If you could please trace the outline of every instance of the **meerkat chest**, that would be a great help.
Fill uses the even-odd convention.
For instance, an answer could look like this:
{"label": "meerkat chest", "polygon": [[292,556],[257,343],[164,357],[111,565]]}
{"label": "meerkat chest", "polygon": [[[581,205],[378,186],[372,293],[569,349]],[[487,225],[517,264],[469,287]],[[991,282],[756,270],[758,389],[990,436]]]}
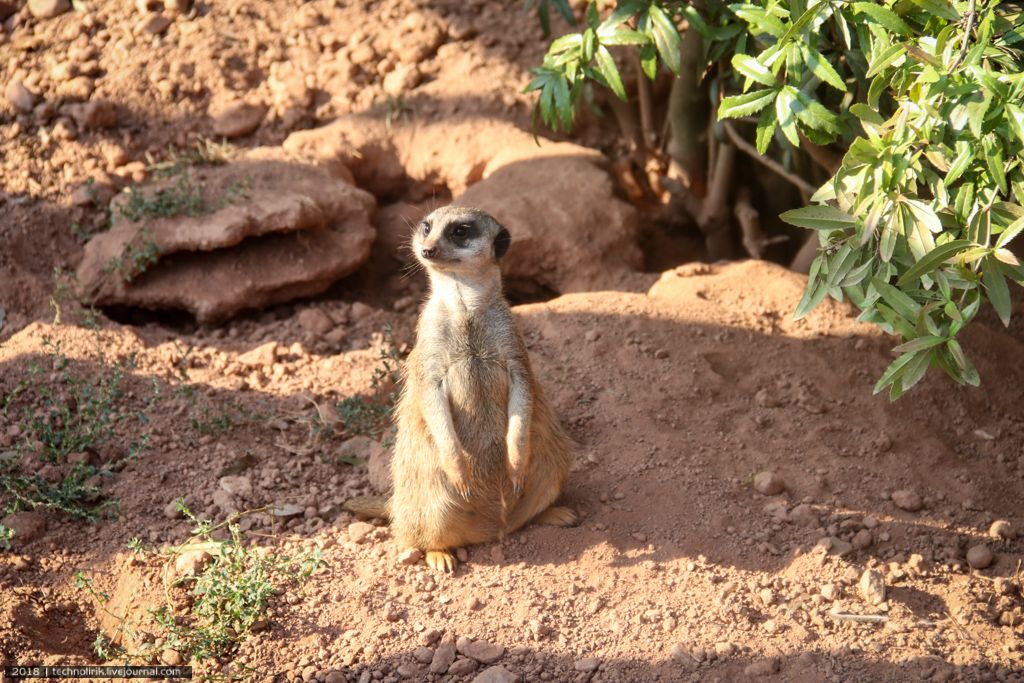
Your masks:
{"label": "meerkat chest", "polygon": [[487,321],[472,321],[453,325],[445,331],[445,341],[435,347],[440,351],[442,380],[452,406],[461,412],[477,414],[494,411],[503,412],[507,407],[509,376],[508,352],[505,336],[493,325],[480,324]]}

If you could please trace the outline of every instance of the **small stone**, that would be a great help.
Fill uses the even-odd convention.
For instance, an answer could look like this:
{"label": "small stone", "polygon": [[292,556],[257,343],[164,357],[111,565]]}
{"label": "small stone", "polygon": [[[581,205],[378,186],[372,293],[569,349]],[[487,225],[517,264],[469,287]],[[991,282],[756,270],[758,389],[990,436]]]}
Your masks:
{"label": "small stone", "polygon": [[427,647],[420,647],[413,651],[413,657],[418,661],[424,664],[432,663],[434,651]]}
{"label": "small stone", "polygon": [[873,542],[873,538],[869,530],[862,529],[856,533],[852,539],[852,547],[859,550],[869,547]]}
{"label": "small stone", "polygon": [[411,566],[417,565],[423,558],[423,553],[419,549],[411,548],[401,552],[399,556],[399,562],[404,565]]}
{"label": "small stone", "polygon": [[5,99],[16,109],[21,112],[26,113],[32,112],[36,102],[36,98],[20,80],[13,80],[7,83],[5,90]]}
{"label": "small stone", "polygon": [[48,19],[53,18],[71,10],[72,6],[70,0],[29,0],[28,5],[28,9],[32,16],[38,19]]}
{"label": "small stone", "polygon": [[913,491],[905,489],[895,490],[891,495],[891,501],[899,508],[911,512],[915,512],[921,510],[923,506],[923,502],[920,495]]}
{"label": "small stone", "polygon": [[205,569],[213,560],[213,556],[209,553],[203,550],[191,550],[181,553],[175,561],[175,572],[178,577],[193,575],[200,575]]}
{"label": "small stone", "polygon": [[838,595],[838,590],[835,584],[829,583],[824,585],[820,589],[820,594],[826,599],[831,601],[836,599]]}
{"label": "small stone", "polygon": [[985,545],[979,544],[969,548],[966,554],[966,558],[969,565],[975,569],[985,569],[992,565],[994,558],[993,552]]}
{"label": "small stone", "polygon": [[146,33],[153,35],[158,35],[164,33],[173,22],[173,20],[159,12],[153,12],[146,16],[135,25],[135,34]]}
{"label": "small stone", "polygon": [[473,679],[472,683],[516,683],[520,680],[518,676],[510,672],[502,666],[493,666],[482,671]]}
{"label": "small stone", "polygon": [[773,675],[779,672],[781,665],[779,658],[775,657],[771,657],[753,662],[745,667],[744,672],[747,676],[766,676]]}
{"label": "small stone", "polygon": [[324,335],[334,328],[334,323],[322,310],[315,308],[308,308],[301,311],[297,317],[297,324],[307,332],[313,335],[320,336]]}
{"label": "small stone", "polygon": [[183,512],[179,509],[177,501],[172,501],[166,505],[163,511],[166,518],[174,520],[175,519],[181,519],[183,516]]}
{"label": "small stone", "polygon": [[279,350],[278,342],[272,341],[261,345],[239,355],[237,359],[239,363],[250,366],[270,368],[276,360]]}
{"label": "small stone", "polygon": [[324,679],[324,683],[347,683],[348,678],[344,672],[337,670],[331,670],[326,675]]}
{"label": "small stone", "polygon": [[165,649],[161,651],[160,658],[163,663],[170,666],[181,666],[184,662],[182,655],[177,650],[171,649]]}
{"label": "small stone", "polygon": [[454,676],[464,676],[473,673],[479,666],[477,662],[471,658],[457,659],[448,669],[447,673]]}
{"label": "small stone", "polygon": [[714,648],[716,653],[719,658],[725,658],[733,655],[737,649],[732,643],[724,641],[715,642]]}
{"label": "small stone", "polygon": [[56,94],[58,98],[63,100],[83,102],[89,100],[95,88],[94,80],[86,76],[78,76],[60,84],[56,89]]}
{"label": "small stone", "polygon": [[460,638],[456,644],[457,649],[460,654],[464,655],[484,664],[491,664],[495,662],[503,656],[505,652],[504,646],[493,644],[483,640],[471,641],[466,638]]}
{"label": "small stone", "polygon": [[669,358],[669,351],[663,348],[658,348],[654,353],[654,358],[656,359],[663,360]]}
{"label": "small stone", "polygon": [[574,664],[574,670],[581,672],[594,672],[600,667],[600,660],[597,658],[585,658],[576,661]]}
{"label": "small stone", "polygon": [[501,565],[505,563],[505,556],[502,547],[499,545],[494,545],[490,550],[489,554],[491,559],[493,563],[497,565]]}
{"label": "small stone", "polygon": [[430,673],[441,674],[448,672],[456,657],[456,645],[449,641],[441,643],[433,653],[429,668]]}
{"label": "small stone", "polygon": [[865,601],[871,605],[878,605],[885,601],[886,589],[883,576],[878,570],[868,569],[863,572],[860,579],[859,586],[861,594]]}
{"label": "small stone", "polygon": [[461,547],[456,549],[456,557],[460,563],[467,563],[469,559],[468,551],[464,548]]}
{"label": "small stone", "polygon": [[755,489],[760,493],[767,496],[776,495],[785,490],[785,483],[779,475],[771,471],[764,471],[755,475],[753,484]]}
{"label": "small stone", "polygon": [[267,112],[267,107],[261,104],[247,103],[243,102],[231,105],[213,119],[213,131],[215,135],[227,138],[233,138],[245,136],[254,132],[261,124]]}
{"label": "small stone", "polygon": [[599,339],[601,335],[600,331],[595,329],[591,329],[586,332],[584,336],[586,341],[591,343],[595,342]]}
{"label": "small stone", "polygon": [[242,499],[246,499],[252,496],[253,490],[252,482],[250,477],[241,475],[228,475],[220,478],[219,483],[220,488],[231,495]]}
{"label": "small stone", "polygon": [[689,648],[682,643],[675,643],[672,647],[670,651],[672,658],[678,661],[688,661],[691,657]]}
{"label": "small stone", "polygon": [[284,504],[273,509],[273,516],[279,519],[290,519],[304,514],[304,508],[294,504]]}
{"label": "small stone", "polygon": [[996,520],[991,525],[988,532],[989,536],[993,538],[1010,540],[1016,537],[1015,531],[1011,523],[1005,520]]}
{"label": "small stone", "polygon": [[173,14],[187,14],[193,8],[193,0],[166,0],[165,5],[165,10]]}
{"label": "small stone", "polygon": [[368,537],[375,529],[374,525],[364,522],[354,522],[348,525],[348,533],[350,540],[356,543],[362,543],[366,541]]}
{"label": "small stone", "polygon": [[391,72],[386,75],[382,83],[382,87],[387,94],[397,97],[416,87],[423,79],[418,67],[414,64],[399,64]]}

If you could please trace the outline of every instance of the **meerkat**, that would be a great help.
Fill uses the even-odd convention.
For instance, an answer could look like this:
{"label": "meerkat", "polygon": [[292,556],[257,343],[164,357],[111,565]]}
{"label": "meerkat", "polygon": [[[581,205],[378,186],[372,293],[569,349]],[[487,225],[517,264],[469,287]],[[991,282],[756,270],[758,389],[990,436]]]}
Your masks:
{"label": "meerkat", "polygon": [[416,343],[405,363],[403,388],[395,410],[397,430],[392,466],[393,490],[384,510],[399,544],[424,551],[429,567],[451,573],[457,564],[453,549],[503,537],[530,522],[569,526],[577,522],[573,510],[554,505],[568,476],[573,452],[572,442],[546,400],[532,372],[526,348],[503,292],[499,262],[510,246],[510,232],[481,210],[450,206],[435,210],[416,226],[412,241],[413,254],[429,275],[430,294],[418,321]]}

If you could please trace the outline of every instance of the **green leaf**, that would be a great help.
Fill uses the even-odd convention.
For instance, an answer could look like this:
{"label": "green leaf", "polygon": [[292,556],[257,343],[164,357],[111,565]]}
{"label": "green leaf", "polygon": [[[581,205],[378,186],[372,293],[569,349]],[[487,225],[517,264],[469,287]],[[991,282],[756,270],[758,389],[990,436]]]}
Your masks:
{"label": "green leaf", "polygon": [[893,352],[904,353],[914,353],[920,351],[929,349],[947,342],[945,337],[930,335],[917,338],[893,348]]}
{"label": "green leaf", "polygon": [[614,59],[609,51],[605,46],[602,45],[597,48],[596,55],[597,64],[600,72],[605,79],[609,87],[620,100],[627,101],[627,96],[621,78],[615,63]]}
{"label": "green leaf", "polygon": [[649,79],[653,81],[657,74],[657,49],[652,43],[648,43],[640,49],[640,55],[641,65],[644,73]]}
{"label": "green leaf", "polygon": [[877,111],[866,104],[862,103],[856,103],[850,106],[849,111],[862,121],[879,126],[884,124],[885,120]]}
{"label": "green leaf", "polygon": [[745,21],[758,31],[772,36],[776,38],[781,38],[786,32],[786,28],[782,22],[776,17],[761,9],[749,5],[734,7],[734,13],[740,18]]}
{"label": "green leaf", "polygon": [[742,75],[758,83],[771,87],[777,85],[776,80],[771,70],[749,55],[735,54],[731,61],[733,67]]}
{"label": "green leaf", "polygon": [[764,89],[724,98],[718,108],[718,119],[743,117],[758,112],[769,104],[776,97],[777,91],[770,89]]}
{"label": "green leaf", "polygon": [[914,34],[914,30],[894,12],[883,5],[871,2],[853,2],[852,7],[854,12],[860,14],[864,14],[874,21],[882,26],[889,31],[898,34],[909,37]]}
{"label": "green leaf", "polygon": [[915,320],[920,312],[920,305],[911,298],[908,295],[876,277],[871,280],[872,285],[881,296],[884,301],[889,304],[896,313],[907,320]]}
{"label": "green leaf", "polygon": [[796,122],[796,117],[795,106],[797,102],[797,91],[791,86],[782,86],[775,101],[775,106],[780,126],[784,135],[794,147],[800,147],[800,142]]}
{"label": "green leaf", "polygon": [[[889,46],[878,53],[870,65],[865,77],[872,78],[883,71],[894,62],[905,54],[905,46],[901,43],[896,43]],[[875,103],[871,106],[877,106]]]}
{"label": "green leaf", "polygon": [[1024,230],[1024,216],[1010,224],[1000,235],[995,245],[997,249],[1002,248]]}
{"label": "green leaf", "polygon": [[967,140],[961,140],[956,142],[957,155],[946,174],[945,181],[946,187],[955,182],[969,166],[975,157],[975,149]]}
{"label": "green leaf", "polygon": [[961,372],[961,376],[966,383],[973,386],[978,386],[980,383],[980,378],[974,366],[964,353],[959,343],[954,339],[950,339],[947,346]]}
{"label": "green leaf", "polygon": [[607,35],[601,35],[599,31],[600,42],[605,45],[613,46],[624,45],[645,45],[650,43],[650,37],[641,32],[626,28],[620,28]]}
{"label": "green leaf", "polygon": [[1005,173],[1005,167],[1003,159],[1002,146],[995,139],[993,135],[989,135],[983,139],[982,144],[985,160],[991,177],[997,184],[1001,193],[1005,195],[1007,192],[1007,183]]}
{"label": "green leaf", "polygon": [[797,91],[797,103],[793,108],[798,119],[809,128],[824,131],[833,135],[838,135],[841,131],[839,118],[820,103],[802,91]]}
{"label": "green leaf", "polygon": [[828,205],[817,205],[795,209],[781,213],[780,218],[784,221],[795,226],[804,228],[829,231],[850,229],[856,227],[857,219],[844,211]]}
{"label": "green leaf", "polygon": [[[842,78],[829,61],[822,56],[818,51],[808,45],[802,48],[805,63],[814,75],[824,82],[843,92],[847,92],[847,87]],[[818,5],[815,7],[820,7],[823,5]]]}
{"label": "green leaf", "polygon": [[985,259],[983,267],[982,279],[985,286],[987,296],[998,316],[1005,326],[1009,325],[1011,314],[1011,302],[1008,287],[1000,268],[998,260],[993,256]]}
{"label": "green leaf", "polygon": [[902,197],[901,202],[910,209],[916,219],[931,232],[937,234],[942,232],[942,225],[937,215],[929,205],[919,200],[912,199],[907,197]]}
{"label": "green leaf", "polygon": [[876,384],[873,393],[878,394],[888,386],[897,380],[903,373],[905,367],[915,358],[915,354],[911,353],[905,353],[899,357],[891,364],[890,364]]}
{"label": "green leaf", "polygon": [[647,12],[650,20],[650,28],[659,54],[664,62],[673,73],[678,75],[680,71],[680,46],[681,40],[676,26],[660,7],[656,4],[652,4]]}
{"label": "green leaf", "polygon": [[580,33],[573,33],[564,35],[552,42],[548,50],[549,54],[555,54],[563,52],[571,48],[580,46],[583,40],[583,35]]}
{"label": "green leaf", "polygon": [[917,278],[929,273],[943,263],[971,246],[971,241],[962,239],[952,241],[938,246],[902,274],[897,282],[900,287],[906,287],[912,284]]}
{"label": "green leaf", "polygon": [[775,109],[771,107],[765,107],[762,111],[758,121],[756,132],[756,143],[757,149],[760,154],[765,154],[770,144],[777,126],[777,122]]}

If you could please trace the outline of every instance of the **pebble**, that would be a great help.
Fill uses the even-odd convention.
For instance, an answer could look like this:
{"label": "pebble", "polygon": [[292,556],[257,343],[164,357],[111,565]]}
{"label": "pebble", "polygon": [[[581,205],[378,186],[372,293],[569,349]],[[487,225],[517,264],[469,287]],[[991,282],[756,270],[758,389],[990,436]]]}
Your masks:
{"label": "pebble", "polygon": [[56,89],[56,94],[59,99],[73,101],[85,101],[89,99],[93,93],[95,86],[93,79],[86,76],[78,76],[58,85]]}
{"label": "pebble", "polygon": [[1011,523],[1005,520],[996,520],[991,525],[988,532],[990,537],[1000,539],[1013,539],[1016,535],[1015,531]]}
{"label": "pebble", "polygon": [[443,634],[442,630],[432,629],[422,634],[419,641],[425,646],[432,646],[440,640]]}
{"label": "pebble", "polygon": [[920,495],[913,491],[905,489],[895,490],[891,495],[891,501],[899,508],[911,512],[915,512],[921,510],[923,506],[923,502]]}
{"label": "pebble", "polygon": [[457,659],[448,669],[448,674],[455,676],[465,676],[475,671],[478,667],[478,663],[471,658]]}
{"label": "pebble", "polygon": [[177,650],[171,649],[163,649],[160,655],[160,658],[163,663],[170,666],[177,666],[182,665],[184,661],[181,655]]}
{"label": "pebble", "polygon": [[198,575],[213,561],[213,557],[206,551],[197,549],[183,552],[175,561],[175,571],[178,576]]}
{"label": "pebble", "polygon": [[454,643],[448,641],[440,644],[434,652],[430,662],[429,671],[435,674],[443,674],[448,672],[456,657],[456,647]]}
{"label": "pebble", "polygon": [[872,569],[864,570],[858,585],[862,596],[867,603],[871,605],[878,605],[885,601],[886,593],[884,578],[880,572]]}
{"label": "pebble", "polygon": [[301,311],[297,316],[297,322],[300,327],[307,332],[314,335],[321,336],[331,331],[335,327],[334,323],[322,310],[315,308],[308,308]]}
{"label": "pebble", "polygon": [[177,501],[172,501],[166,505],[163,511],[166,518],[171,519],[181,519],[183,515],[182,511],[178,508]]}
{"label": "pebble", "polygon": [[690,659],[690,651],[688,647],[682,643],[675,643],[672,647],[670,653],[673,659],[680,661],[686,661]]}
{"label": "pebble", "polygon": [[985,569],[992,565],[994,558],[993,552],[985,545],[980,544],[969,548],[966,554],[966,558],[969,565],[975,569]]}
{"label": "pebble", "polygon": [[5,99],[16,109],[21,112],[26,113],[32,112],[36,102],[36,98],[20,80],[13,80],[7,83],[5,90]]}
{"label": "pebble", "polygon": [[743,672],[748,676],[766,676],[773,675],[779,672],[781,665],[779,658],[775,657],[768,658],[756,661],[746,666]]}
{"label": "pebble", "polygon": [[32,16],[39,19],[49,19],[60,15],[71,10],[72,6],[70,0],[29,0],[28,5],[28,9]]}
{"label": "pebble", "polygon": [[411,678],[418,677],[421,672],[421,669],[419,665],[406,663],[408,664],[403,664],[397,667],[396,671],[398,675],[404,678]]}
{"label": "pebble", "polygon": [[820,589],[820,593],[825,599],[830,600],[835,600],[838,594],[838,590],[835,584],[829,583],[823,585]]}
{"label": "pebble", "polygon": [[595,342],[599,339],[601,335],[600,331],[595,329],[591,329],[586,332],[584,336],[587,342]]}
{"label": "pebble", "polygon": [[400,64],[383,79],[382,86],[385,92],[390,95],[396,97],[416,87],[422,80],[422,75],[418,67],[414,64]]}
{"label": "pebble", "polygon": [[413,657],[418,661],[424,664],[430,663],[433,661],[434,651],[427,647],[418,647],[413,652]]}
{"label": "pebble", "polygon": [[324,683],[347,683],[348,679],[344,672],[337,670],[332,670],[327,673],[324,679]]}
{"label": "pebble", "polygon": [[155,12],[146,16],[135,25],[135,34],[146,33],[153,35],[158,35],[164,33],[174,21],[160,12]]}
{"label": "pebble", "polygon": [[594,672],[600,667],[600,660],[597,658],[585,658],[576,661],[574,664],[574,670],[582,672]]}
{"label": "pebble", "polygon": [[356,543],[362,543],[367,540],[367,536],[374,531],[375,527],[369,523],[361,522],[354,522],[348,525],[348,534],[350,539]]}
{"label": "pebble", "polygon": [[459,653],[484,664],[491,664],[495,662],[503,656],[505,652],[504,646],[493,644],[484,640],[473,641],[465,637],[460,637],[456,643],[456,648]]}
{"label": "pebble", "polygon": [[401,552],[399,556],[399,562],[404,565],[411,566],[417,565],[423,558],[423,553],[419,549],[411,548]]}
{"label": "pebble", "polygon": [[864,549],[870,546],[873,542],[872,534],[867,529],[861,529],[856,533],[852,539],[852,546],[856,549]]}
{"label": "pebble", "polygon": [[519,677],[501,666],[492,666],[479,673],[473,680],[472,683],[515,683],[520,680]]}
{"label": "pebble", "polygon": [[228,475],[220,478],[219,485],[221,489],[231,495],[244,499],[249,498],[253,492],[252,482],[250,476],[238,475]]}
{"label": "pebble", "polygon": [[785,484],[783,480],[777,473],[770,471],[764,471],[755,475],[753,483],[755,489],[760,493],[764,495],[776,495],[785,490]]}
{"label": "pebble", "polygon": [[260,126],[267,112],[267,107],[261,104],[243,102],[229,106],[213,119],[213,133],[219,137],[232,138],[242,137],[252,133]]}
{"label": "pebble", "polygon": [[721,641],[715,643],[714,647],[715,651],[719,658],[725,658],[733,655],[737,649],[731,642]]}

